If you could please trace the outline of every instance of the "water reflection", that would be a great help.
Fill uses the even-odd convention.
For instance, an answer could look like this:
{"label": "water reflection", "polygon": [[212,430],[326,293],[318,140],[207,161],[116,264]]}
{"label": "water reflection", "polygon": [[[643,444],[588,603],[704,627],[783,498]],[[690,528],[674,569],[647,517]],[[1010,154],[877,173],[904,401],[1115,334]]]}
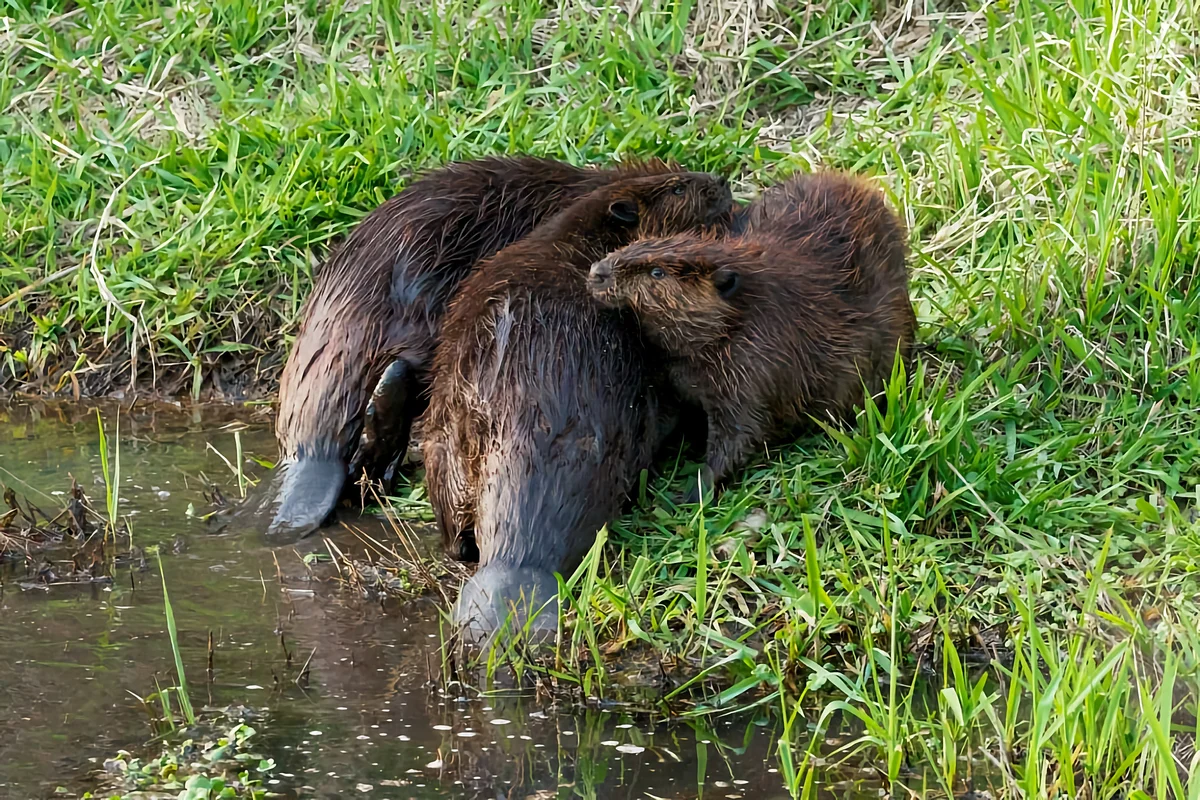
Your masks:
{"label": "water reflection", "polygon": [[[257,534],[228,526],[215,535],[186,511],[203,511],[210,484],[235,498],[239,485],[226,459],[233,460],[235,430],[247,455],[274,458],[274,442],[266,415],[252,410],[146,405],[120,411],[122,514],[131,515],[136,546],[160,545],[195,706],[247,705],[263,715],[261,745],[279,765],[271,788],[292,796],[541,798],[554,797],[784,797],[770,750],[775,734],[765,719],[723,720],[709,730],[609,708],[555,706],[526,695],[445,698],[430,688],[440,662],[439,614],[431,601],[382,603],[347,592],[305,563],[297,546],[268,548]],[[134,561],[114,569],[109,581],[47,587],[34,580],[42,559],[70,560],[69,544],[52,553],[7,562],[0,573],[0,797],[47,797],[58,786],[78,787],[77,779],[118,748],[136,748],[150,737],[146,713],[135,697],[175,682],[156,563]],[[99,506],[103,496],[95,413],[81,404],[24,403],[0,411],[0,480],[47,510],[60,507],[73,474]],[[118,408],[109,405],[101,410],[112,434]],[[355,549],[354,537],[330,533],[348,552]],[[207,671],[211,633],[213,671]]]}

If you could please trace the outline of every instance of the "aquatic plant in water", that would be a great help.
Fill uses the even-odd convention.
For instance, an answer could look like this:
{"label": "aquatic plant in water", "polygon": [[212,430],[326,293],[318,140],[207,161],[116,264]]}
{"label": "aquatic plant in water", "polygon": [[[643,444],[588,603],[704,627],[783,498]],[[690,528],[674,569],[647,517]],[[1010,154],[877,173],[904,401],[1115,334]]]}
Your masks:
{"label": "aquatic plant in water", "polygon": [[274,760],[252,752],[248,743],[258,732],[246,724],[237,724],[226,733],[209,741],[197,741],[190,738],[176,744],[167,746],[158,757],[144,761],[123,750],[104,762],[105,775],[103,788],[83,795],[84,800],[124,800],[128,798],[141,797],[150,792],[176,792],[178,800],[214,800],[218,798],[234,800],[257,800],[274,795],[263,788],[263,780],[275,767]]}
{"label": "aquatic plant in water", "polygon": [[[173,612],[168,593],[165,576],[162,566],[161,554],[158,554],[158,565],[162,581],[164,610],[177,675],[179,683],[175,689],[185,722],[189,725],[195,724],[195,716],[190,701],[187,683],[178,642],[178,637]],[[170,718],[169,709],[164,708],[168,719]],[[166,694],[159,693],[165,700]]]}

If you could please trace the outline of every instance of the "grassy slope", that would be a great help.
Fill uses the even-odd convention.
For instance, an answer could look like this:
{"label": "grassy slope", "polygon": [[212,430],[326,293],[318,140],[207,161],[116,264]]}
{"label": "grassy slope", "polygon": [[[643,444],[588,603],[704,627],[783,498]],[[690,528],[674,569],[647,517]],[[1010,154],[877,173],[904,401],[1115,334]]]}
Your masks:
{"label": "grassy slope", "polygon": [[[150,0],[102,0],[9,5],[0,88],[0,222],[5,246],[0,254],[0,382],[63,388],[73,367],[85,386],[136,352],[144,377],[174,372],[195,388],[230,349],[269,377],[327,245],[417,167],[510,149],[589,161],[624,153],[670,155],[693,167],[733,172],[746,190],[799,169],[838,167],[879,175],[911,226],[915,289],[926,350],[908,388],[895,388],[887,417],[868,413],[854,432],[774,450],[702,516],[675,508],[656,484],[575,586],[579,649],[637,642],[718,667],[734,687],[711,704],[777,703],[792,722],[780,771],[801,786],[822,708],[861,717],[865,733],[848,745],[892,780],[918,767],[921,781],[960,793],[969,772],[1004,796],[1110,796],[1133,783],[1155,796],[1200,796],[1195,697],[1200,648],[1200,531],[1194,521],[1200,468],[1194,408],[1200,404],[1198,340],[1200,18],[1188,0],[1020,2],[878,9],[864,2],[832,2],[810,15],[789,3],[643,2],[635,15],[573,2],[446,2],[431,16],[410,2],[349,3],[219,0],[168,5]],[[962,663],[986,651],[998,656],[984,685]],[[913,669],[933,671],[940,693],[909,693]],[[728,533],[754,507],[767,514],[760,533]],[[11,293],[51,275],[57,276],[14,300]]]}

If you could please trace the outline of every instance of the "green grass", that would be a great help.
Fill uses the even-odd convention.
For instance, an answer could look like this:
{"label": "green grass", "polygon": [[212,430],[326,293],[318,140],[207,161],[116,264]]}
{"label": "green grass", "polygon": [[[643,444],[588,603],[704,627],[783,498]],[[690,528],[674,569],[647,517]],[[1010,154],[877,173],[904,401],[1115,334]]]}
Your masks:
{"label": "green grass", "polygon": [[[52,391],[155,379],[197,393],[231,365],[269,383],[288,344],[315,265],[339,236],[419,167],[502,151],[531,151],[581,162],[652,153],[732,175],[742,192],[818,165],[877,175],[908,222],[923,351],[912,375],[894,382],[885,415],[868,409],[857,427],[770,451],[704,513],[675,507],[671,478],[657,479],[572,586],[563,665],[604,685],[604,653],[624,645],[670,656],[701,674],[684,692],[708,692],[698,714],[763,702],[789,719],[779,770],[799,795],[814,791],[843,761],[871,763],[890,780],[951,795],[986,784],[995,797],[1200,797],[1196,707],[1200,636],[1200,439],[1200,348],[1195,320],[1200,309],[1200,12],[1187,0],[966,2],[890,7],[840,0],[810,9],[797,4],[642,2],[632,17],[615,4],[503,2],[345,2],[93,0],[76,4],[9,2],[0,90],[0,383]],[[821,745],[822,726],[851,718],[859,724],[837,752]]]}
{"label": "green grass", "polygon": [[[162,583],[164,612],[178,683],[174,688],[184,723],[190,726],[194,724],[196,719],[191,703],[189,690],[179,646],[177,629],[172,607],[168,593],[165,574],[162,566],[161,553],[157,553],[157,561]],[[163,698],[166,720],[170,721],[171,717],[166,694],[160,690],[159,694]]]}
{"label": "green grass", "polygon": [[115,537],[118,529],[120,506],[120,419],[118,414],[116,421],[116,428],[113,439],[114,451],[111,471],[107,437],[100,411],[96,410],[100,458],[105,492],[105,503],[107,527],[105,534]]}

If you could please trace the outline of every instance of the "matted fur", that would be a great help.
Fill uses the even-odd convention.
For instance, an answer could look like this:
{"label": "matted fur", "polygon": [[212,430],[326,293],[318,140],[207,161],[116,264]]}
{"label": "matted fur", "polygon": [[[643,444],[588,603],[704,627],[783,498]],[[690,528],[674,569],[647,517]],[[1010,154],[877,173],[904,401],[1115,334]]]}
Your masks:
{"label": "matted fur", "polygon": [[[301,326],[281,378],[276,432],[284,462],[306,459],[333,459],[362,466],[374,480],[380,478],[385,466],[402,456],[407,444],[407,423],[423,410],[428,368],[447,303],[474,265],[529,233],[537,224],[594,189],[627,177],[680,172],[678,166],[658,161],[639,162],[613,169],[580,168],[547,159],[520,157],[451,164],[427,174],[364,218],[325,264],[303,310]],[[403,430],[395,442],[384,443],[383,452],[356,452],[369,395],[387,366],[400,358],[410,367],[411,380],[402,420],[388,421]]]}

